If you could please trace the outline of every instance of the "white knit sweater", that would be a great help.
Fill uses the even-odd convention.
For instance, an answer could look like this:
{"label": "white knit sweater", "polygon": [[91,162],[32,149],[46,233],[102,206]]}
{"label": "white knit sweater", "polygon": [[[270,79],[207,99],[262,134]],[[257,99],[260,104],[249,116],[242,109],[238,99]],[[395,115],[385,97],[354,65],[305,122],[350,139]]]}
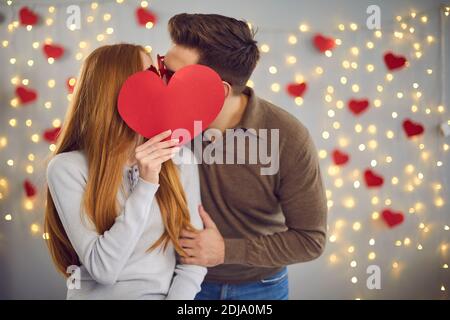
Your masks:
{"label": "white knit sweater", "polygon": [[[47,169],[47,178],[50,192],[65,230],[81,262],[81,289],[68,289],[67,299],[193,299],[197,293],[206,273],[206,268],[190,265],[182,265],[177,262],[174,248],[170,243],[165,252],[161,247],[147,253],[147,249],[160,237],[164,230],[161,214],[155,195],[159,185],[147,182],[140,178],[137,166],[131,168],[126,166],[123,170],[123,185],[129,192],[119,191],[118,199],[122,209],[111,228],[102,235],[98,234],[82,209],[82,199],[87,179],[88,167],[85,155],[79,150],[56,155],[50,162]],[[197,208],[200,203],[199,177],[196,164],[189,163],[192,155],[188,148],[182,148],[177,160],[181,181],[185,190],[192,223],[198,230],[203,227]]]}

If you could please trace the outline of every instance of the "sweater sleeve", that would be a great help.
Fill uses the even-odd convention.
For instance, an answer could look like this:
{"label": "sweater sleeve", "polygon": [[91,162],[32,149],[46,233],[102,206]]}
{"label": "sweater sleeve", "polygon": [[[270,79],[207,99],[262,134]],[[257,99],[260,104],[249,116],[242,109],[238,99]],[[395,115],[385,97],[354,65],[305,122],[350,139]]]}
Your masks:
{"label": "sweater sleeve", "polygon": [[[200,266],[182,264],[177,262],[175,269],[175,274],[166,299],[169,300],[193,300],[198,292],[201,290],[201,286],[208,269]],[[203,224],[198,212],[198,205],[201,204],[198,167],[194,162],[192,152],[186,148],[182,148],[184,155],[182,158],[185,163],[182,163],[180,167],[181,179],[186,195],[188,207],[190,213],[191,223],[195,228],[200,230],[203,229]]]}
{"label": "sweater sleeve", "polygon": [[83,165],[62,154],[52,159],[47,168],[47,180],[50,193],[66,233],[83,266],[87,269],[93,279],[99,283],[106,285],[114,284],[141,236],[148,219],[154,197],[159,185],[146,182],[140,178],[135,188],[126,201],[121,212],[110,229],[102,234],[97,233],[94,226],[85,213],[82,207],[82,201],[86,183],[86,174],[83,169]]}
{"label": "sweater sleeve", "polygon": [[325,192],[322,180],[316,148],[307,130],[303,129],[296,140],[300,143],[294,148],[290,148],[287,153],[281,155],[280,178],[280,185],[277,194],[284,217],[287,231],[244,239],[225,239],[225,264],[242,264],[250,266],[269,267],[279,267],[291,264],[309,261],[314,259],[321,255],[324,249],[326,240],[327,206]]}

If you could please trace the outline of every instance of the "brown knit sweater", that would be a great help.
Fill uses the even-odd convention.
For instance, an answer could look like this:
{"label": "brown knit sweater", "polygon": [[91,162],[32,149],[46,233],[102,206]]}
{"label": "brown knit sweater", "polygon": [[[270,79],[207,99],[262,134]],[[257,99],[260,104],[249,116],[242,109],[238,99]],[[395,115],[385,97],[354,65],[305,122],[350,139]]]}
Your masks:
{"label": "brown knit sweater", "polygon": [[[279,271],[283,266],[313,260],[323,252],[326,240],[326,224],[327,204],[316,149],[307,129],[294,117],[287,112],[262,99],[256,97],[252,89],[248,88],[244,91],[249,97],[246,109],[238,128],[245,129],[234,131],[234,136],[224,133],[221,139],[215,139],[213,144],[220,146],[211,151],[212,142],[208,141],[206,134],[198,137],[197,146],[204,146],[195,150],[198,157],[202,151],[203,163],[199,165],[202,200],[203,206],[215,222],[225,240],[225,263],[209,269],[205,281],[228,283],[241,283],[261,280]],[[243,150],[246,157],[246,164],[226,164],[226,155],[234,150],[237,154],[238,143],[230,143],[238,134],[245,135],[246,149],[253,143],[265,144],[270,152],[272,143],[279,143],[279,169],[275,174],[262,175],[260,169],[270,167],[266,162],[259,161],[250,165],[248,150]],[[212,156],[223,156],[223,164],[209,164],[204,160]],[[271,133],[273,129],[279,129],[279,142]],[[260,129],[268,129],[267,135],[261,133]]]}

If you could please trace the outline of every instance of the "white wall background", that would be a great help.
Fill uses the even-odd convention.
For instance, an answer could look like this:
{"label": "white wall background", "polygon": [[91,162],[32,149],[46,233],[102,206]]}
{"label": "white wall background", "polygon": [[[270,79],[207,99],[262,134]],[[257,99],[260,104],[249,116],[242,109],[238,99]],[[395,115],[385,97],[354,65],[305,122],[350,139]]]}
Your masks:
{"label": "white wall background", "polygon": [[[6,184],[0,184],[0,298],[48,298],[61,299],[65,297],[65,281],[54,271],[42,237],[44,167],[49,145],[42,138],[36,143],[29,138],[34,134],[40,135],[56,119],[62,120],[67,107],[66,79],[77,74],[81,64],[75,57],[80,52],[85,56],[94,48],[104,43],[129,42],[152,46],[154,54],[165,52],[170,44],[166,28],[167,21],[172,15],[182,12],[218,13],[248,20],[259,29],[256,40],[271,47],[264,55],[252,78],[257,93],[283,107],[301,120],[310,130],[322,155],[327,154],[321,161],[331,207],[329,214],[329,242],[325,254],[316,261],[290,267],[291,299],[376,299],[423,298],[446,299],[450,290],[449,273],[445,266],[449,261],[449,232],[444,226],[450,224],[449,207],[450,152],[445,150],[450,141],[439,134],[437,126],[450,118],[448,100],[443,93],[450,88],[442,79],[448,79],[449,51],[441,45],[441,35],[449,44],[450,17],[446,18],[441,31],[440,1],[389,1],[345,0],[337,1],[269,0],[229,1],[183,0],[150,0],[150,7],[160,19],[152,30],[138,27],[133,13],[140,1],[126,0],[120,6],[114,1],[99,1],[98,9],[92,10],[90,1],[14,1],[10,7],[4,1],[0,6],[0,42],[7,41],[9,45],[0,47],[0,143],[0,176]],[[12,108],[9,103],[14,97],[14,86],[10,80],[15,77],[29,80],[29,86],[38,90],[40,94],[37,102],[29,106]],[[18,19],[18,10],[24,3],[44,17],[44,23],[27,32],[22,26],[8,32],[8,24]],[[394,73],[394,80],[387,82],[382,56],[387,49],[402,54],[410,61],[410,68]],[[316,31],[341,39],[342,43],[329,58],[317,53],[311,45],[311,38]],[[373,212],[380,212],[385,206],[405,213],[405,222],[397,228],[387,229],[381,221],[372,219]],[[350,97],[367,97],[371,102],[370,110],[356,119],[346,108],[340,109],[335,106],[340,99],[345,103]],[[377,4],[381,7],[382,38],[377,38],[365,26],[367,5]],[[372,159],[378,161],[374,169],[385,177],[385,185],[381,189],[367,190],[362,179],[362,171],[371,165]],[[60,60],[49,66],[40,49],[47,38],[66,47],[66,55]],[[303,77],[310,87],[300,107],[284,91],[285,85]],[[66,6],[75,3],[80,5],[83,24],[81,30],[70,32],[65,26]],[[426,126],[426,133],[417,139],[407,140],[400,125],[406,116]],[[331,168],[330,153],[336,146],[352,156],[349,164],[335,173]],[[26,209],[22,183],[26,177],[38,186],[39,194],[30,211]],[[366,286],[366,267],[373,264],[381,268],[381,290],[369,290]],[[399,23],[394,20],[399,14],[408,25],[403,39],[393,38],[393,31],[402,31]],[[357,69],[346,69],[341,65],[344,60],[358,63]],[[330,85],[334,90],[328,103],[324,98]],[[309,32],[299,32],[301,22],[309,26]],[[359,47],[359,56],[351,55],[350,47]],[[107,35],[102,43],[95,40],[98,33]],[[286,57],[296,56],[296,64],[286,63]],[[55,79],[56,87],[49,89],[48,79]],[[366,64],[373,64],[375,69],[370,74],[366,69]],[[350,31],[349,23],[357,23],[358,30]],[[294,34],[298,41],[293,45],[287,41]],[[272,91],[274,82],[282,87],[279,92]],[[375,99],[382,101],[379,109],[372,106]],[[359,84],[359,93],[352,92],[352,84]],[[388,140],[385,133],[393,130],[394,138]],[[345,86],[339,82],[343,75],[349,80]],[[367,49],[366,41],[374,42],[374,49]],[[358,221],[362,227],[356,231],[351,226]],[[33,174],[25,172],[28,165],[34,166]],[[44,24],[47,18],[54,19],[51,27]],[[108,27],[115,29],[112,35],[104,34]],[[428,34],[436,39],[432,44],[426,41]],[[277,67],[277,74],[268,73],[271,66]],[[376,127],[376,133],[368,132],[369,124]],[[50,4],[56,7],[54,14],[47,11]],[[87,48],[79,49],[80,40],[87,43]],[[43,107],[48,100],[53,104],[51,109]],[[316,67],[323,67],[323,74],[316,74]],[[105,13],[112,15],[109,21],[102,19]],[[421,15],[427,15],[427,23],[421,23]],[[410,11],[418,12],[416,18],[410,18]],[[322,139],[324,130],[330,134],[328,139]],[[27,159],[30,153],[35,154],[34,162]],[[32,42],[39,42],[39,49],[32,48]],[[391,184],[392,177],[398,177],[398,184]],[[33,223],[39,228],[35,233],[30,228]],[[86,18],[92,15],[95,21],[87,23]],[[376,90],[378,84],[384,87],[382,93]],[[16,119],[16,126],[10,126],[10,119]],[[360,144],[366,144],[365,151],[359,151]],[[354,188],[354,181],[360,181],[360,188]],[[338,29],[340,23],[345,25],[345,32]],[[354,201],[354,207],[348,208],[349,199]],[[31,59],[35,62],[31,68],[26,63]],[[415,51],[422,51],[422,57],[417,58]],[[339,122],[340,128],[334,129],[333,122]],[[375,259],[369,260],[369,253],[375,253]],[[412,112],[411,105],[417,105],[417,112]],[[416,91],[423,93],[420,99],[415,96]],[[10,58],[16,58],[16,64],[10,64]],[[14,166],[7,165],[8,160],[14,160]],[[398,91],[405,96],[401,99],[397,98]],[[329,117],[329,110],[334,110],[334,117]],[[32,120],[31,126],[26,125],[27,118]],[[414,43],[419,43],[420,49],[414,49]],[[414,170],[404,170],[411,164]],[[358,123],[362,129],[354,131]],[[352,284],[352,276],[359,280]],[[349,266],[354,260],[357,267]],[[393,162],[385,161],[389,155]],[[4,219],[9,214],[13,220]],[[445,108],[439,112],[439,104]]]}

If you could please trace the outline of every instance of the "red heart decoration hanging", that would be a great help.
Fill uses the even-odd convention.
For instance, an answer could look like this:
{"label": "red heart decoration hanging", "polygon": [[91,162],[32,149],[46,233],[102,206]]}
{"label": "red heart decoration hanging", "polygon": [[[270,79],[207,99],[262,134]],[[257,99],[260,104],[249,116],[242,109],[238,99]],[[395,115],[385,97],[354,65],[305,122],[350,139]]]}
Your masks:
{"label": "red heart decoration hanging", "polygon": [[334,49],[334,48],[336,44],[334,39],[330,37],[326,37],[319,33],[313,37],[313,43],[317,50],[319,50],[321,52],[325,52],[325,51]]}
{"label": "red heart decoration hanging", "polygon": [[[194,121],[202,121],[202,127],[206,128],[216,117],[224,104],[224,92],[222,80],[216,72],[208,67],[201,65],[189,65],[175,72],[167,86],[154,72],[146,71],[138,72],[127,79],[121,89],[118,100],[118,112],[130,128],[147,138],[167,130],[186,129],[190,134],[191,139],[200,133],[194,127]],[[186,138],[183,143],[189,142]]]}
{"label": "red heart decoration hanging", "polygon": [[349,160],[349,155],[336,149],[335,149],[332,154],[332,156],[334,164],[340,166],[346,164]]}
{"label": "red heart decoration hanging", "polygon": [[38,20],[38,15],[28,8],[28,7],[24,6],[26,7],[22,7],[19,12],[19,16],[20,24],[23,25],[27,26],[28,25],[33,25],[37,24]]}
{"label": "red heart decoration hanging", "polygon": [[66,84],[67,88],[69,93],[73,93],[76,82],[76,78],[72,77],[71,77],[67,79]]}
{"label": "red heart decoration hanging", "polygon": [[366,169],[364,173],[364,177],[367,187],[378,187],[382,186],[384,182],[384,178],[380,175],[376,174],[376,173],[369,169]]}
{"label": "red heart decoration hanging", "polygon": [[350,110],[353,114],[358,115],[364,112],[369,106],[369,101],[366,99],[359,99],[361,100],[356,99],[352,99],[348,101],[348,106]]}
{"label": "red heart decoration hanging", "polygon": [[27,104],[32,102],[36,100],[37,98],[37,93],[36,91],[23,86],[18,86],[15,91],[15,92],[19,99],[21,104]]}
{"label": "red heart decoration hanging", "polygon": [[156,24],[157,18],[155,14],[146,8],[141,7],[136,10],[136,15],[138,22],[139,25],[144,26],[148,23]]}
{"label": "red heart decoration hanging", "polygon": [[44,131],[43,136],[43,137],[47,142],[52,143],[56,143],[58,137],[61,130],[61,127],[57,127],[55,128],[51,128]]}
{"label": "red heart decoration hanging", "polygon": [[403,213],[399,212],[395,212],[389,209],[384,209],[386,210],[383,210],[381,215],[384,222],[390,227],[388,228],[392,228],[400,224],[404,221],[404,217]]}
{"label": "red heart decoration hanging", "polygon": [[421,135],[424,131],[425,130],[423,125],[419,123],[413,121],[409,119],[405,119],[403,122],[403,128],[408,138],[410,138],[414,136]]}
{"label": "red heart decoration hanging", "polygon": [[389,70],[394,70],[403,68],[406,64],[407,60],[404,56],[398,55],[396,55],[391,52],[387,52],[384,56],[384,61],[386,65]]}
{"label": "red heart decoration hanging", "polygon": [[301,83],[294,83],[288,84],[287,88],[286,89],[289,95],[293,96],[294,97],[302,97],[305,92],[307,89],[307,83],[305,82]]}
{"label": "red heart decoration hanging", "polygon": [[45,44],[43,47],[44,54],[45,54],[47,58],[59,59],[64,53],[64,48],[61,46],[56,45],[52,44]]}
{"label": "red heart decoration hanging", "polygon": [[27,197],[29,198],[34,197],[37,193],[36,187],[28,180],[25,180],[23,184],[24,189]]}

